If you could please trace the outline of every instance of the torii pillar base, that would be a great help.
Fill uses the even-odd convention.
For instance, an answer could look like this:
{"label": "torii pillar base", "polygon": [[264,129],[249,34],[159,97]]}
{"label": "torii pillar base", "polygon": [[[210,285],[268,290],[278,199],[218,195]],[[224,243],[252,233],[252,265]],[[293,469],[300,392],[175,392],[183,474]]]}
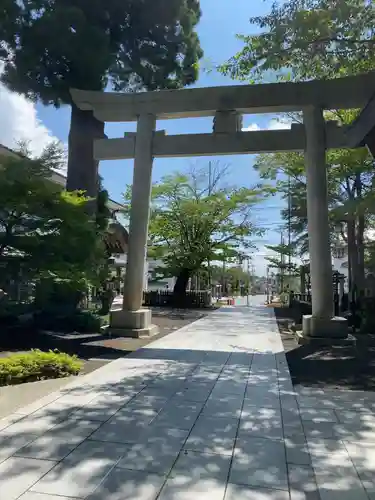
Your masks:
{"label": "torii pillar base", "polygon": [[348,333],[348,324],[347,319],[342,317],[322,318],[318,318],[311,315],[304,315],[302,319],[302,332],[296,332],[296,339],[299,344],[311,344],[319,346],[346,345],[351,345],[355,344],[355,337],[354,337]]}
{"label": "torii pillar base", "polygon": [[159,328],[151,323],[151,309],[140,309],[136,311],[123,310],[115,310],[110,312],[110,324],[108,331],[109,335],[134,338],[146,338],[154,336],[159,332]]}

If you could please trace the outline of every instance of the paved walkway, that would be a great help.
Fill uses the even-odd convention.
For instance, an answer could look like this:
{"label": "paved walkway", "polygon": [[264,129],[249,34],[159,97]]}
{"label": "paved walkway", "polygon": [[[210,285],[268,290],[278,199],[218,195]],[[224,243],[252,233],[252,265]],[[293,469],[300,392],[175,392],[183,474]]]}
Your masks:
{"label": "paved walkway", "polygon": [[375,498],[375,395],[359,393],[328,393],[304,389],[294,392],[274,317],[269,309],[254,305],[249,308],[243,307],[223,309],[149,345],[136,353],[111,363],[0,421],[0,500],[67,500],[78,499],[101,500],[270,500],[366,500]]}

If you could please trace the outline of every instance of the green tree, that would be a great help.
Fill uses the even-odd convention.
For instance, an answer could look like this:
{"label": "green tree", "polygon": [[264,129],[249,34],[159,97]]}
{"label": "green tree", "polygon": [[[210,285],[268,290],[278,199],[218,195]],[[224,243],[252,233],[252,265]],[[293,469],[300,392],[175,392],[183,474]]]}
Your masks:
{"label": "green tree", "polygon": [[[209,262],[234,259],[246,249],[255,247],[250,237],[261,234],[252,218],[252,207],[264,199],[265,190],[257,187],[252,189],[232,187],[223,182],[223,169],[218,169],[213,173],[208,167],[183,173],[178,173],[165,177],[158,183],[153,186],[151,214],[149,230],[149,243],[148,256],[162,261],[163,265],[157,270],[166,276],[177,276],[174,291],[177,296],[184,296],[189,279],[193,275]],[[130,187],[125,195],[125,201],[129,205]]]}
{"label": "green tree", "polygon": [[[355,150],[331,150],[327,152],[327,167],[328,195],[332,241],[333,245],[337,244],[337,240],[344,241],[348,248],[349,272],[351,284],[359,289],[363,289],[365,269],[365,234],[367,229],[371,227],[374,216],[373,184],[375,180],[373,165],[373,160],[365,148]],[[286,200],[290,194],[291,202],[290,226],[292,233],[294,246],[301,256],[308,253],[308,238],[306,192],[306,181],[303,153],[276,153],[268,155],[259,155],[256,160],[255,165],[263,179],[275,180],[278,190],[282,192]],[[283,209],[282,214],[285,221],[289,223],[289,216],[288,209]],[[341,117],[349,122],[351,113],[341,112]]]}
{"label": "green tree", "polygon": [[56,106],[71,105],[71,124],[69,136],[68,190],[84,188],[89,196],[96,196],[98,190],[97,163],[92,158],[92,139],[104,137],[104,124],[96,119],[91,112],[79,110],[71,100],[70,88],[101,91],[110,86],[117,91],[132,92],[145,89],[152,90],[177,88],[194,83],[198,75],[197,63],[202,54],[195,28],[200,18],[199,0],[33,0],[20,2],[16,0],[5,0],[0,10],[0,59],[5,65],[0,79],[8,88],[43,104]]}
{"label": "green tree", "polygon": [[[375,70],[375,4],[366,0],[289,0],[281,4],[274,3],[268,15],[251,18],[250,22],[260,27],[261,33],[240,37],[244,43],[243,49],[220,68],[222,72],[230,74],[235,78],[251,81],[263,81],[268,78],[284,81],[301,81],[316,78],[333,78]],[[327,158],[328,168],[329,199],[333,237],[338,234],[348,243],[349,265],[352,284],[362,289],[364,277],[364,250],[365,232],[375,212],[371,194],[373,182],[373,162],[365,150],[347,151],[330,151]],[[292,227],[301,251],[307,251],[307,222],[304,165],[302,154],[287,153],[261,157],[257,162],[267,177],[274,176],[276,171],[290,175],[292,180]],[[338,120],[340,124],[349,124],[356,115],[357,110],[345,112],[337,110],[328,114],[327,118]],[[280,179],[278,185],[286,192],[288,183]]]}
{"label": "green tree", "polygon": [[102,264],[104,257],[104,249],[102,239],[98,237],[98,229],[96,224],[87,213],[86,206],[89,200],[80,193],[67,192],[51,180],[52,171],[50,165],[55,165],[59,154],[57,147],[49,146],[38,159],[30,159],[21,152],[16,156],[0,156],[0,263],[5,270],[12,270],[14,266],[7,267],[9,262],[16,263],[17,272],[32,279],[38,279],[49,276],[60,279],[83,280],[95,279],[98,267]]}
{"label": "green tree", "polygon": [[288,0],[282,3],[274,2],[268,14],[251,18],[249,23],[260,27],[260,33],[252,35],[237,35],[245,45],[238,53],[222,66],[221,70],[236,79],[264,81],[267,75],[283,80],[305,80],[313,78],[333,78],[349,75],[353,75],[373,70],[375,66],[375,9],[373,1],[363,0]]}
{"label": "green tree", "polygon": [[277,269],[279,271],[284,273],[286,271],[295,271],[297,266],[294,262],[288,263],[289,256],[293,257],[295,253],[293,245],[288,245],[284,243],[276,245],[265,245],[265,248],[275,252],[276,256],[269,256],[265,258],[269,262],[268,267]]}
{"label": "green tree", "polygon": [[245,291],[249,290],[251,281],[250,275],[240,266],[236,266],[230,265],[223,270],[223,268],[218,266],[214,266],[212,270],[212,277],[213,281],[222,285],[222,292],[226,294],[226,291],[238,292]]}

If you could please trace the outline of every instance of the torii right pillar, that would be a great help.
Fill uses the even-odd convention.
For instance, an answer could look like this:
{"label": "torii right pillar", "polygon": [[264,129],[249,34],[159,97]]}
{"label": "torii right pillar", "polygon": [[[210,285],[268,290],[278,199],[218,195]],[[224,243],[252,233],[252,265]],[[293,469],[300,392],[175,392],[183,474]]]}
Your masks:
{"label": "torii right pillar", "polygon": [[322,109],[314,106],[309,106],[303,110],[306,140],[305,155],[307,190],[307,205],[308,227],[312,305],[312,314],[303,316],[303,340],[308,341],[319,341],[324,343],[348,337],[348,327],[346,318],[334,317],[332,270],[330,235],[328,208],[327,176],[326,167],[326,126]]}

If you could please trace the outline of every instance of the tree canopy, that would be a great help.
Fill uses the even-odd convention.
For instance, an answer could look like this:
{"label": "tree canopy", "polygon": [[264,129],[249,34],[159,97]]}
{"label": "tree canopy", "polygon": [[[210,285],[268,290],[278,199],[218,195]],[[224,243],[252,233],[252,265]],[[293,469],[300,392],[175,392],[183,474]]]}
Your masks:
{"label": "tree canopy", "polygon": [[[161,274],[178,277],[175,287],[176,294],[185,292],[189,278],[208,262],[233,259],[243,254],[244,250],[254,248],[252,237],[261,233],[252,217],[252,207],[263,200],[265,190],[256,186],[255,188],[235,187],[224,184],[225,168],[211,164],[203,168],[192,169],[185,173],[177,173],[164,177],[160,182],[153,185],[151,214],[150,218],[148,256],[161,261],[162,265],[159,270]],[[130,198],[130,187],[125,194],[125,201],[128,205]]]}
{"label": "tree canopy", "polygon": [[[221,71],[235,78],[253,82],[269,80],[290,81],[302,81],[316,78],[325,79],[357,74],[375,69],[375,4],[366,0],[287,0],[286,2],[273,4],[268,14],[250,19],[250,23],[257,25],[260,29],[259,33],[239,36],[245,45],[240,51],[221,67]],[[327,152],[327,163],[328,189],[332,243],[341,239],[348,247],[351,286],[363,287],[364,272],[366,231],[372,226],[375,209],[372,191],[374,180],[373,160],[365,149],[351,150],[332,150]],[[306,186],[304,159],[302,154],[292,152],[258,156],[256,166],[265,180],[273,179],[286,198],[291,197],[291,226],[295,245],[302,254],[308,252],[307,227]],[[333,110],[326,114],[326,118],[335,120],[344,125],[349,123],[356,117],[358,110]],[[282,216],[286,219],[290,216],[285,209]],[[300,116],[291,116],[295,120],[300,120]]]}
{"label": "tree canopy", "polygon": [[110,0],[105,1],[79,0],[42,0],[22,2],[15,0],[6,0],[0,12],[0,24],[1,58],[5,63],[2,81],[10,88],[44,104],[57,106],[71,103],[69,89],[73,87],[90,90],[103,90],[109,83],[116,91],[146,89],[174,88],[193,83],[197,76],[196,62],[202,54],[197,36],[194,30],[200,16],[199,0]]}
{"label": "tree canopy", "polygon": [[35,279],[45,276],[53,276],[63,279],[94,279],[98,267],[104,258],[104,248],[98,234],[98,226],[87,213],[86,208],[88,200],[80,193],[69,193],[51,180],[52,171],[50,166],[55,164],[58,153],[55,147],[50,146],[42,154],[40,158],[30,159],[22,152],[16,157],[0,155],[0,262],[5,270],[14,270]]}
{"label": "tree canopy", "polygon": [[333,78],[361,73],[373,70],[375,63],[375,8],[372,0],[288,0],[282,3],[274,2],[268,14],[251,18],[249,23],[260,27],[260,33],[249,35],[237,35],[244,45],[240,51],[221,67],[222,71],[234,78],[253,81],[264,81],[266,77],[295,81],[316,78]]}
{"label": "tree canopy", "polygon": [[90,111],[80,111],[71,100],[70,88],[101,91],[111,86],[116,91],[129,92],[181,87],[194,83],[198,73],[197,63],[202,53],[195,29],[200,17],[199,0],[35,0],[21,2],[17,0],[5,0],[0,10],[0,60],[4,65],[0,79],[9,89],[20,93],[33,100],[57,107],[68,103],[72,108],[71,127],[69,137],[68,179],[67,186],[69,190],[84,189],[89,196],[96,196],[98,189],[98,164],[93,160],[92,139],[104,137],[104,124],[95,119]]}

